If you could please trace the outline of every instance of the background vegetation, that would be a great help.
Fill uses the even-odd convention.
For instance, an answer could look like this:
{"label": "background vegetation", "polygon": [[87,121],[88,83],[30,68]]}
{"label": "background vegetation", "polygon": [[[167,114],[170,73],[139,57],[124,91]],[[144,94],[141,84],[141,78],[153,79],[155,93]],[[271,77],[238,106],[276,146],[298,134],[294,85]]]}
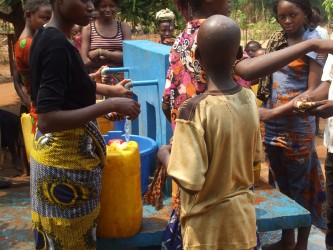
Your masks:
{"label": "background vegetation", "polygon": [[[259,41],[267,39],[271,33],[280,27],[276,23],[272,10],[275,0],[232,0],[232,12],[231,17],[239,23],[243,31],[243,37],[246,41],[254,39]],[[155,16],[156,12],[163,8],[168,8],[175,12],[176,16],[176,29],[178,32],[183,29],[185,25],[185,21],[176,10],[172,0],[124,0],[118,15],[119,19],[126,21],[130,24],[134,35],[151,33],[156,33]],[[20,34],[24,27],[23,10],[23,5],[26,0],[0,0],[0,20],[4,20],[0,24],[0,32],[15,32],[16,36]],[[320,8],[324,16],[326,16],[328,22],[333,20],[333,0],[311,0],[312,5]]]}

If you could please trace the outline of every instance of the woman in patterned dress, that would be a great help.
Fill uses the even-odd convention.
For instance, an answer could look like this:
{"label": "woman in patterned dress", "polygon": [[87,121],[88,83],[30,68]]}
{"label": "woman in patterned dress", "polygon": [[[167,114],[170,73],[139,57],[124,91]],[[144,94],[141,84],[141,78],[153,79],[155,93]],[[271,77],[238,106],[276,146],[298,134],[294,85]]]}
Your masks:
{"label": "woman in patterned dress", "polygon": [[[319,85],[325,56],[311,52],[290,63],[264,80],[269,82],[269,97],[264,105],[267,109],[261,109],[261,117],[265,122],[265,137],[264,141],[267,155],[280,191],[285,194],[311,212],[312,218],[312,223],[321,228],[326,228],[325,215],[325,205],[326,199],[324,178],[314,143],[315,135],[315,116],[303,117],[290,115],[291,109],[283,109],[292,103],[292,99],[301,94],[315,89]],[[314,30],[307,29],[306,25],[311,19],[312,11],[309,1],[301,0],[281,0],[275,2],[274,12],[283,30],[274,33],[267,46],[266,53],[284,49],[305,40],[320,39],[320,35]],[[282,230],[282,238],[279,242],[263,247],[263,249],[307,249],[307,242],[310,231],[310,227],[298,228],[297,242],[295,243],[294,229]]]}
{"label": "woman in patterned dress", "polygon": [[[31,155],[31,190],[33,231],[36,249],[96,249],[96,225],[99,212],[99,196],[101,188],[101,169],[104,163],[105,153],[105,143],[96,123],[96,117],[100,116],[113,111],[128,115],[131,119],[135,119],[141,110],[138,103],[131,99],[132,92],[122,87],[130,80],[126,80],[115,86],[110,86],[94,82],[86,72],[83,62],[77,50],[71,40],[71,32],[74,25],[86,26],[92,18],[94,7],[91,0],[52,0],[53,15],[49,23],[37,31],[31,47],[30,64],[35,66],[31,68],[31,88],[32,100],[36,105],[36,110],[39,118]],[[96,104],[95,93],[113,97]],[[93,77],[100,80],[100,69]]]}

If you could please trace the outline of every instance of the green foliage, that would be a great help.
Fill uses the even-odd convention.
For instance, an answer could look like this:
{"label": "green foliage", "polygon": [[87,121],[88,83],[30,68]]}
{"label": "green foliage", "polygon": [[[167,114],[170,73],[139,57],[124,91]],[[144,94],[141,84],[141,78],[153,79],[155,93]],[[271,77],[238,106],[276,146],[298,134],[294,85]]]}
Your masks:
{"label": "green foliage", "polygon": [[120,10],[119,16],[121,20],[129,22],[131,24],[133,33],[137,33],[141,32],[145,33],[156,33],[157,30],[155,16],[158,11],[165,8],[168,8],[174,12],[176,16],[176,29],[183,29],[185,23],[181,15],[177,11],[174,5],[172,0],[153,0],[149,1],[143,0],[123,0],[123,4],[121,5]]}
{"label": "green foliage", "polygon": [[268,39],[273,33],[273,32],[281,29],[280,25],[276,22],[265,22],[259,21],[261,22],[251,23],[248,28],[249,29],[248,34],[248,40],[252,40],[261,41]]}
{"label": "green foliage", "polygon": [[331,0],[324,0],[323,5],[323,6],[325,10],[328,15],[328,19],[331,21],[333,21],[333,1]]}

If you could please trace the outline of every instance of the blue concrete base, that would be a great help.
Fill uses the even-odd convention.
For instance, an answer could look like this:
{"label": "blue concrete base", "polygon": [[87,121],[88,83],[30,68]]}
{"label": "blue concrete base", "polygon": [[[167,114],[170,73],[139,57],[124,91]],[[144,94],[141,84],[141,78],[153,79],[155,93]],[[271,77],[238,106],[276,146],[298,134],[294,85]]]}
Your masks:
{"label": "blue concrete base", "polygon": [[[31,229],[30,209],[29,186],[21,186],[0,190],[0,249],[33,249],[34,245]],[[256,209],[258,230],[261,232],[292,228],[307,227],[311,225],[311,217],[309,212],[287,197],[276,190],[272,189],[266,189],[264,190],[256,190]],[[164,202],[164,208],[157,212],[153,206],[145,205],[144,207],[142,228],[138,234],[130,238],[118,239],[98,239],[97,245],[97,249],[127,249],[137,247],[157,246],[161,245],[162,237],[171,213],[171,198],[167,198]]]}
{"label": "blue concrete base", "polygon": [[256,197],[256,206],[257,226],[259,232],[272,231],[283,229],[290,229],[294,228],[307,227],[311,226],[311,215],[308,211],[292,200],[275,189],[269,190],[259,190],[255,191]]}
{"label": "blue concrete base", "polygon": [[[277,230],[312,226],[311,225],[311,216],[308,211],[286,196],[274,189],[270,189],[266,190],[255,190],[256,200],[256,206],[257,226],[259,232],[273,231]],[[171,198],[167,198],[164,202],[164,208],[158,212],[151,206],[144,206],[144,217],[143,226],[139,234],[135,235],[134,237],[123,239],[98,239],[98,249],[110,249],[110,245],[114,249],[122,249],[132,247],[141,247],[161,245],[162,238],[171,212],[170,206],[171,202]]]}

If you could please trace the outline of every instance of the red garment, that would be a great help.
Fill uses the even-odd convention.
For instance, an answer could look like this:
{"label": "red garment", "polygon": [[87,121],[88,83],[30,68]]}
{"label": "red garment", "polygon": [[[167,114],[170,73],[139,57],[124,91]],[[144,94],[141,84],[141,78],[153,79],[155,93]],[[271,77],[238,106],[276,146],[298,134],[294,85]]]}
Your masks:
{"label": "red garment", "polygon": [[81,51],[82,39],[82,35],[80,34],[78,34],[73,37],[74,45],[79,51],[80,53]]}
{"label": "red garment", "polygon": [[[19,74],[22,80],[22,82],[24,86],[29,97],[30,99],[31,93],[30,71],[29,64],[29,56],[32,40],[31,36],[26,38],[22,38],[17,41],[14,46],[14,53],[16,65]],[[36,133],[37,117],[36,109],[33,103],[31,103],[30,114],[32,118],[32,129],[31,133]]]}
{"label": "red garment", "polygon": [[14,46],[14,54],[17,68],[18,72],[27,91],[28,95],[32,94],[31,93],[30,91],[31,85],[30,80],[29,59],[29,54],[32,41],[32,38],[28,37],[26,38],[22,38],[17,41]]}

